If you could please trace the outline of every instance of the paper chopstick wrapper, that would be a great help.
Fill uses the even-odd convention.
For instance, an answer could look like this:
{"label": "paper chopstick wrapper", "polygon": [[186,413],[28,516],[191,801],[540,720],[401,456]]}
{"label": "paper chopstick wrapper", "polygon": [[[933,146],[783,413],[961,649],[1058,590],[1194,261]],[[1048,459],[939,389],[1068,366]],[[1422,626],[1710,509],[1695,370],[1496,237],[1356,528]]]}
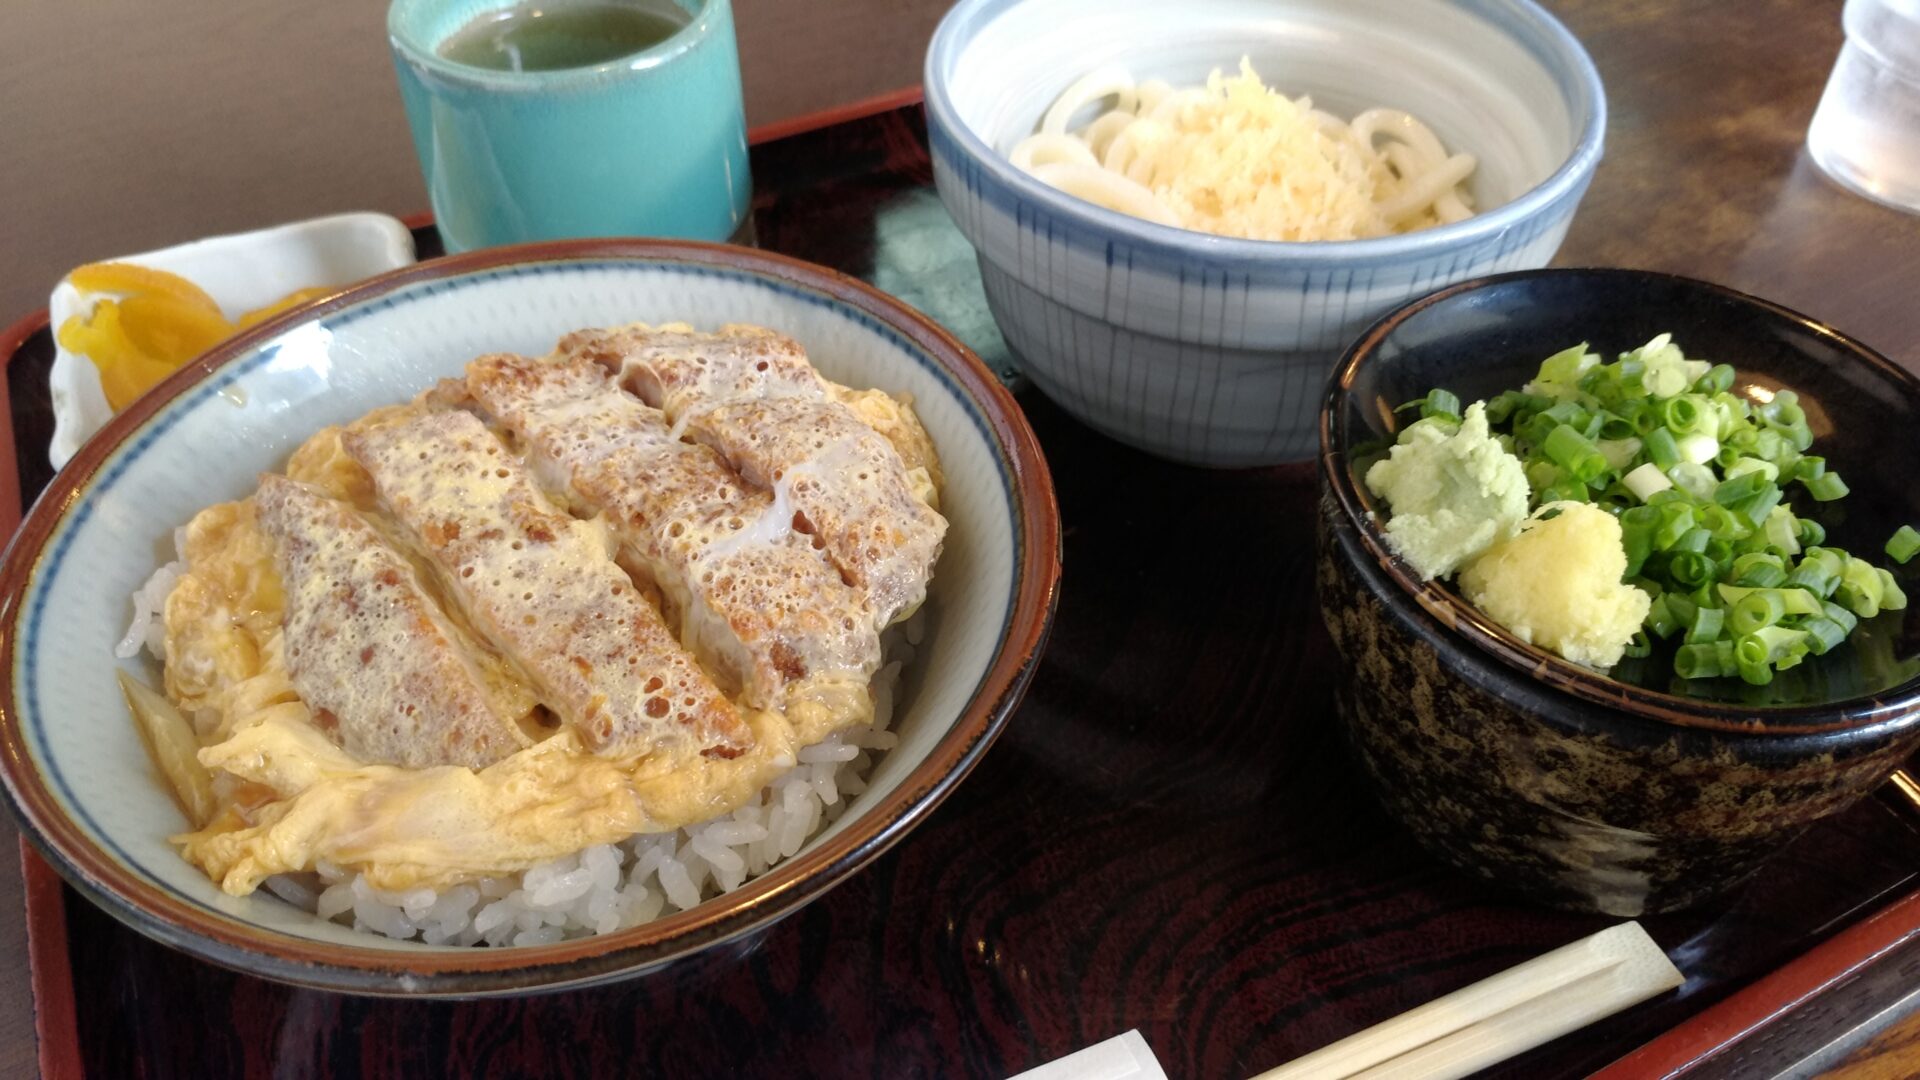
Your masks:
{"label": "paper chopstick wrapper", "polygon": [[1168,1080],[1149,1046],[1137,1030],[1130,1031],[1017,1075],[1009,1080]]}
{"label": "paper chopstick wrapper", "polygon": [[1472,1073],[1681,985],[1685,979],[1637,922],[1628,922],[1598,933],[1483,980],[1260,1075],[1256,1080],[1339,1080],[1386,1077],[1396,1080],[1449,1080]]}

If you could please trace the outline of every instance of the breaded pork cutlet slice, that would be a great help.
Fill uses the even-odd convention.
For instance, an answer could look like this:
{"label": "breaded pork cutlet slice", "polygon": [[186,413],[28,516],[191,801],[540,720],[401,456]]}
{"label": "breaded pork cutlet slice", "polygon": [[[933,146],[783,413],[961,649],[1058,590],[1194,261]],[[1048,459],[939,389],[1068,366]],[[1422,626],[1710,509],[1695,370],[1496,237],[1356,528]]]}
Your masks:
{"label": "breaded pork cutlet slice", "polygon": [[544,704],[594,752],[611,758],[652,753],[672,762],[695,753],[724,758],[739,756],[753,741],[748,726],[614,560],[602,530],[559,511],[532,483],[525,469],[477,417],[462,410],[431,411],[416,407],[378,415],[344,435],[346,449],[369,473],[381,503],[418,543],[475,629],[527,676]]}
{"label": "breaded pork cutlet slice", "polygon": [[[848,583],[862,592],[880,629],[911,614],[922,601],[947,528],[947,521],[919,496],[899,447],[842,400],[841,389],[820,376],[794,341],[759,328],[731,326],[709,335],[684,328],[635,325],[612,330],[576,332],[561,340],[559,355],[592,360],[616,375],[619,384],[663,411],[673,430],[712,447],[748,481],[794,511],[794,527],[810,535]],[[928,472],[938,470],[929,453]]]}
{"label": "breaded pork cutlet slice", "polygon": [[864,685],[880,664],[879,636],[863,600],[791,524],[792,511],[746,484],[711,448],[674,439],[663,414],[620,388],[605,370],[584,358],[539,359],[494,354],[470,363],[466,383],[472,398],[520,439],[538,473],[580,506],[602,514],[622,546],[622,563],[658,586],[680,624],[682,641],[756,707],[779,708],[790,686],[808,679],[840,677]]}
{"label": "breaded pork cutlet slice", "polygon": [[411,564],[357,511],[285,476],[267,475],[254,496],[259,523],[274,542],[274,560],[286,596],[285,652],[292,685],[311,710],[315,725],[360,761],[414,768],[448,765],[482,768],[529,745],[533,698],[436,605]]}

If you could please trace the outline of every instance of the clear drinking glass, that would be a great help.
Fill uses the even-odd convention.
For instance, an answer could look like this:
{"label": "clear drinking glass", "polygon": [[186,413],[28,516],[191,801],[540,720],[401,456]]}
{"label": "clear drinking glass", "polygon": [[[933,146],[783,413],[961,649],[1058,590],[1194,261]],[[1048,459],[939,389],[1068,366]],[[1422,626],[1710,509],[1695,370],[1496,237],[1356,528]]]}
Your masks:
{"label": "clear drinking glass", "polygon": [[1846,0],[1843,18],[1846,41],[1807,134],[1807,144],[1811,157],[1833,180],[1869,198],[1910,212],[1920,212],[1920,0]]}

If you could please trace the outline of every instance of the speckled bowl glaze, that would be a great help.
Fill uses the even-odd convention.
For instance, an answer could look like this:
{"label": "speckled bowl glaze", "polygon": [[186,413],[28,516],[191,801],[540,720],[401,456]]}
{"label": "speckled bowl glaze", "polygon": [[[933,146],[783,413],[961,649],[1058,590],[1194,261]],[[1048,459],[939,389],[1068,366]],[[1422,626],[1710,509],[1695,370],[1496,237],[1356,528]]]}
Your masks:
{"label": "speckled bowl glaze", "polygon": [[[1373,515],[1385,512],[1361,482],[1364,469],[1392,438],[1392,407],[1442,385],[1469,402],[1524,383],[1545,356],[1583,339],[1608,356],[1668,331],[1692,355],[1734,364],[1746,395],[1788,387],[1802,396],[1819,450],[1853,487],[1847,501],[1815,511],[1835,545],[1874,554],[1899,522],[1920,520],[1920,491],[1912,483],[1912,444],[1893,435],[1920,426],[1920,380],[1856,341],[1790,310],[1707,283],[1634,270],[1545,270],[1498,276],[1450,287],[1401,309],[1373,326],[1347,353],[1330,382],[1320,419],[1319,593],[1326,622],[1344,662],[1337,705],[1361,762],[1385,804],[1428,848],[1463,869],[1556,906],[1629,916],[1706,903],[1746,878],[1808,825],[1853,803],[1903,762],[1920,742],[1920,613],[1911,610],[1869,622],[1867,636],[1802,666],[1809,674],[1765,690],[1714,684],[1715,698],[1685,696],[1652,666],[1611,679],[1516,640],[1439,583],[1426,583],[1390,553]],[[1912,589],[1918,564],[1893,570]]]}
{"label": "speckled bowl glaze", "polygon": [[[1607,110],[1599,75],[1582,47],[1564,27],[1530,0],[1225,0],[1172,4],[1159,0],[961,0],[943,20],[932,40],[924,75],[932,162],[940,197],[977,253],[991,312],[1031,379],[1062,408],[1111,437],[1175,461],[1228,468],[1310,460],[1314,451],[1317,392],[1341,350],[1376,317],[1436,287],[1491,273],[1546,265],[1559,247],[1602,153]],[[1137,77],[1200,84],[1213,69],[1232,69],[1244,55],[1270,84],[1348,118],[1372,106],[1403,108],[1424,119],[1448,147],[1477,155],[1480,165],[1469,185],[1482,212],[1462,222],[1399,236],[1345,242],[1285,243],[1232,239],[1160,225],[1096,206],[1050,187],[1011,165],[1006,156],[1068,85],[1103,64],[1122,64]]]}
{"label": "speckled bowl glaze", "polygon": [[[1058,516],[1045,463],[1017,404],[978,359],[922,315],[848,276],[769,253],[697,243],[631,240],[566,242],[470,252],[394,271],[241,334],[183,369],[112,420],[47,487],[10,545],[0,583],[0,777],[27,835],[80,893],[139,932],[214,963],[285,982],[354,993],[474,996],[583,985],[626,977],[754,933],[827,891],[904,837],[971,769],[1007,721],[1037,662],[1051,621],[1059,568]],[[228,897],[167,840],[189,826],[153,768],[116,687],[113,647],[130,615],[129,594],[170,554],[172,530],[208,504],[244,496],[316,429],[413,396],[487,351],[543,353],[571,329],[637,321],[767,325],[795,338],[830,379],[909,394],[942,459],[949,533],[927,597],[924,648],[905,672],[894,720],[902,741],[877,762],[866,791],[794,856],[725,895],[623,931],[548,945],[485,949],[396,941],[326,921],[263,892]],[[151,683],[159,672],[144,658],[123,663]]]}

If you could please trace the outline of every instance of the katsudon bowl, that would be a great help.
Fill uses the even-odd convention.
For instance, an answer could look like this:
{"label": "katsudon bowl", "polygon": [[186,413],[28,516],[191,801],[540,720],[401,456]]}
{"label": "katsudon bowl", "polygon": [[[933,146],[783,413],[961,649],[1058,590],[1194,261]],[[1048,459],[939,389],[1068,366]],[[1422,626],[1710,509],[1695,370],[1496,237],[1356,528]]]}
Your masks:
{"label": "katsudon bowl", "polygon": [[[284,982],[355,993],[478,996],[586,985],[637,974],[757,931],[815,899],[905,837],[976,764],[1014,710],[1044,646],[1053,611],[1059,560],[1057,512],[1047,468],[1021,412],[977,358],[923,316],[852,278],[771,254],[690,242],[570,241],[469,253],[393,272],[277,319],[222,345],[148,394],[82,448],[33,508],[6,555],[0,647],[8,677],[0,688],[0,766],[13,807],[33,842],[76,890],[137,931],[211,962]],[[950,524],[890,712],[897,744],[876,758],[859,794],[841,796],[846,808],[793,855],[722,895],[623,929],[554,943],[462,948],[396,940],[327,920],[264,890],[228,896],[167,839],[189,826],[147,753],[116,685],[116,666],[155,683],[157,664],[114,658],[135,590],[173,556],[173,531],[206,505],[242,497],[316,430],[412,397],[486,352],[546,353],[562,335],[582,327],[678,321],[708,330],[729,322],[763,325],[795,338],[830,380],[910,395],[944,467],[941,507]]]}

